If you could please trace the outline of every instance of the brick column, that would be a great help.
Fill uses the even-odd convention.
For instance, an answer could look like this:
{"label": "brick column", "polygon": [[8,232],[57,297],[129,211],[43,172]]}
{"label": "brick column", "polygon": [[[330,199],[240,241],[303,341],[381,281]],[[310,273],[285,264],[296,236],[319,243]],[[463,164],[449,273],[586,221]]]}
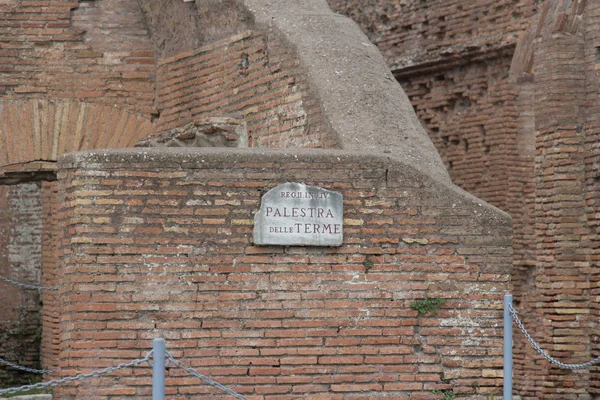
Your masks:
{"label": "brick column", "polygon": [[[58,252],[58,227],[56,217],[59,207],[57,186],[56,182],[42,182],[42,285],[46,287],[52,287],[60,284],[59,276],[56,272],[59,265]],[[54,369],[58,368],[59,347],[60,342],[59,333],[59,322],[58,293],[50,291],[43,291],[43,297],[42,320],[42,347],[41,352],[42,364],[45,369]]]}
{"label": "brick column", "polygon": [[[532,295],[528,295],[526,301],[537,310],[538,324],[531,327],[541,345],[552,356],[568,363],[584,362],[590,358],[590,345],[586,330],[589,318],[589,275],[590,231],[587,225],[584,194],[584,139],[583,110],[585,95],[585,67],[583,55],[584,39],[580,36],[555,33],[550,37],[545,37],[536,44],[535,59],[535,118],[536,128],[535,179],[535,204],[536,264],[533,274]],[[543,399],[577,399],[586,394],[590,374],[585,370],[573,372],[554,367],[537,356],[534,364],[542,367],[543,374],[537,381],[543,385],[536,387],[537,397]]]}
{"label": "brick column", "polygon": [[[600,273],[598,266],[600,259],[600,239],[599,235],[600,223],[600,116],[597,109],[600,99],[600,85],[598,81],[600,66],[598,55],[598,47],[600,43],[598,39],[598,28],[600,21],[600,4],[596,2],[588,2],[586,8],[584,33],[586,37],[585,46],[586,76],[586,106],[585,147],[585,200],[587,208],[587,219],[590,235],[589,259],[588,264],[590,271],[590,310],[589,333],[593,357],[600,355],[600,331],[599,327],[600,313]],[[590,394],[598,396],[600,392],[600,367],[596,366],[590,370]]]}
{"label": "brick column", "polygon": [[[517,121],[518,130],[516,141],[511,143],[509,172],[508,203],[508,210],[512,217],[513,223],[513,273],[512,278],[514,303],[520,312],[520,317],[526,326],[535,326],[537,319],[535,312],[535,302],[529,301],[534,281],[536,243],[535,234],[535,193],[534,182],[535,168],[534,155],[535,151],[534,100],[534,89],[533,76],[524,74],[516,79],[515,88],[518,93],[516,101],[516,107],[519,111],[519,117]],[[536,358],[535,351],[521,333],[515,331],[513,356],[514,364],[514,386],[522,397],[534,397],[539,388],[542,369],[540,365],[532,364],[531,360]]]}

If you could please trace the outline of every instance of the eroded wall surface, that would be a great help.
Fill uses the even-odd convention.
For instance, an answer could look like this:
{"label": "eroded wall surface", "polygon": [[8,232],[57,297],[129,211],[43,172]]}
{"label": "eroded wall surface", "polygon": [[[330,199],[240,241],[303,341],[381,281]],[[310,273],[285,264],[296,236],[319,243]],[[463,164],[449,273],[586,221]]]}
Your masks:
{"label": "eroded wall surface", "polygon": [[[358,21],[371,40],[382,50],[388,63],[406,90],[416,111],[441,155],[455,183],[508,212],[513,216],[514,252],[513,291],[525,325],[539,334],[534,336],[550,354],[565,362],[585,362],[597,356],[597,255],[597,127],[596,114],[597,92],[598,4],[594,1],[479,1],[475,2],[433,1],[332,1],[332,7]],[[561,370],[545,361],[518,332],[515,344],[515,386],[519,395],[528,399],[552,398],[579,399],[597,395],[597,368],[574,371]]]}
{"label": "eroded wall surface", "polygon": [[510,56],[503,56],[493,59],[484,60],[459,67],[439,70],[434,74],[411,75],[399,78],[409,97],[418,116],[427,130],[446,166],[454,183],[477,196],[504,210],[509,211],[509,194],[511,190],[511,168],[515,165],[509,155],[514,151],[517,122],[517,110],[514,104],[516,96],[509,80]]}
{"label": "eroded wall surface", "polygon": [[[62,229],[59,225],[56,217],[60,206],[58,192],[58,185],[56,181],[46,181],[41,183],[42,197],[42,267],[41,286],[48,288],[54,288],[59,286],[60,278],[57,274],[60,263],[58,250],[59,246],[59,240]],[[44,290],[43,295],[43,306],[41,310],[41,327],[42,333],[40,350],[42,368],[49,370],[58,370],[60,352],[60,316],[62,311],[60,298],[57,291]],[[47,378],[54,378],[50,373]]]}
{"label": "eroded wall surface", "polygon": [[[510,219],[503,213],[456,188],[452,189],[386,157],[323,151],[298,152],[151,149],[80,153],[62,159],[59,177],[62,204],[58,220],[68,234],[61,243],[61,374],[67,376],[82,368],[98,368],[145,356],[154,337],[164,337],[172,355],[242,394],[268,399],[294,396],[336,399],[386,395],[401,398],[426,398],[436,389],[475,398],[499,393],[501,384],[502,296],[510,281]],[[344,197],[344,245],[336,248],[310,247],[255,246],[252,242],[253,219],[264,193],[283,182],[300,182],[341,192]],[[137,397],[149,393],[149,379],[138,374],[107,379],[99,388],[87,381],[75,387],[57,389],[61,398]],[[215,392],[171,368],[167,382],[169,395],[204,396]],[[445,300],[439,312],[420,316],[409,304],[438,297]]]}
{"label": "eroded wall surface", "polygon": [[247,125],[250,147],[293,148],[334,148],[340,146],[339,140],[332,132],[321,112],[319,100],[310,91],[306,75],[292,50],[276,36],[265,31],[255,30],[242,33],[200,48],[160,60],[158,68],[157,95],[157,108],[161,116],[156,122],[155,131],[165,131],[189,122],[211,117],[239,115]]}
{"label": "eroded wall surface", "polygon": [[411,69],[415,71],[426,69],[437,63],[443,64],[463,58],[467,59],[507,47],[513,47],[523,31],[529,26],[529,20],[537,11],[540,1],[530,0],[483,0],[466,2],[458,0],[435,0],[431,1],[409,0],[394,0],[390,1],[372,0],[328,0],[329,5],[335,11],[349,16],[358,23],[369,37],[380,49],[392,70]]}
{"label": "eroded wall surface", "polygon": [[329,0],[332,9],[354,19],[383,54],[388,65],[406,92],[419,118],[439,152],[454,183],[507,212],[519,212],[510,199],[522,195],[510,181],[521,181],[523,174],[529,179],[516,160],[521,156],[516,143],[519,109],[515,103],[518,94],[512,86],[509,77],[510,66],[518,39],[531,24],[540,8],[539,2],[531,0],[515,1],[479,1],[475,2],[453,1],[343,1]]}
{"label": "eroded wall surface", "polygon": [[149,39],[145,37],[142,15],[135,12],[135,2],[118,2],[106,0],[89,2],[25,1],[0,5],[0,33],[3,39],[0,51],[3,63],[0,73],[0,95],[5,99],[16,99],[36,97],[57,98],[70,98],[97,103],[110,104],[148,114],[153,112],[155,56]]}
{"label": "eroded wall surface", "polygon": [[[64,377],[82,369],[96,369],[143,355],[154,335],[163,333],[181,349],[176,355],[204,367],[194,356],[214,363],[205,372],[245,392],[265,397],[319,394],[327,398],[360,397],[366,392],[426,398],[435,389],[476,396],[499,392],[498,304],[508,281],[510,244],[507,216],[452,186],[441,160],[381,55],[350,20],[332,13],[323,1],[291,2],[235,1],[244,21],[223,13],[224,30],[201,31],[202,41],[180,36],[202,29],[203,5],[98,0],[77,2],[13,2],[2,8],[11,65],[16,66],[0,76],[11,111],[23,98],[58,98],[83,113],[61,112],[48,132],[70,132],[74,135],[49,135],[57,156],[68,151],[130,145],[134,137],[122,135],[129,123],[141,127],[124,112],[131,110],[158,132],[201,118],[234,114],[245,118],[254,147],[285,147],[288,152],[270,156],[265,153],[206,153],[206,162],[186,152],[191,167],[178,156],[170,161],[157,155],[146,163],[135,157],[97,153],[100,169],[76,160],[78,173],[66,162],[59,186],[43,184],[44,215],[60,215],[43,223],[44,281],[61,285],[61,292],[44,312],[44,355],[48,368],[58,364]],[[262,192],[286,180],[304,181],[343,191],[349,208],[347,246],[334,250],[256,248],[248,240],[252,215]],[[148,395],[147,381],[120,377],[111,385],[95,382],[61,390],[60,396],[83,398]],[[23,154],[35,154],[36,125],[20,124],[20,112],[9,111],[9,124],[25,141],[4,140]],[[436,296],[449,299],[439,315],[419,317],[409,308],[410,302]],[[298,156],[290,147],[339,147],[361,155]],[[180,393],[203,393],[206,389],[185,381]]]}
{"label": "eroded wall surface", "polygon": [[[519,298],[520,304],[530,315],[527,322],[538,334],[537,339],[551,356],[568,363],[582,363],[590,360],[597,355],[597,310],[595,304],[595,294],[598,290],[596,245],[598,233],[596,227],[597,126],[595,109],[597,86],[596,65],[598,5],[594,2],[550,2],[546,4],[537,24],[532,27],[519,45],[511,71],[520,100],[527,98],[531,124],[527,124],[520,135],[527,136],[530,143],[534,140],[535,156],[529,160],[535,198],[530,219],[534,234],[528,239],[529,248],[536,249],[527,257],[534,262],[522,263],[516,267],[521,271],[513,280],[523,294]],[[518,374],[517,387],[524,398],[554,398],[558,396],[571,399],[588,398],[598,393],[596,367],[572,372],[550,365],[521,340],[515,344],[519,350],[515,365]]]}
{"label": "eroded wall surface", "polygon": [[[41,244],[41,220],[42,206],[40,185],[34,183],[5,187],[0,187],[0,246],[4,251],[0,252],[0,276],[16,282],[31,285],[40,285],[40,280],[42,251]],[[40,327],[40,293],[36,290],[30,290],[0,280],[0,358],[16,364],[35,368],[39,367],[41,334]],[[30,375],[2,365],[0,369],[0,386],[4,387],[28,383]]]}

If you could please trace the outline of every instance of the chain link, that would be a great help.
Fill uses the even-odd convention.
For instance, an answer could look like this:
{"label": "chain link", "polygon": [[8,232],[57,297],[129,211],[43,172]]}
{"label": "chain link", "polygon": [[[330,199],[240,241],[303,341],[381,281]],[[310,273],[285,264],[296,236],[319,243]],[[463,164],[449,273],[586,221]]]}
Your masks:
{"label": "chain link", "polygon": [[2,364],[10,367],[16,369],[31,373],[42,374],[55,373],[60,371],[57,370],[43,370],[26,367],[17,365],[5,360],[1,358],[0,359],[0,364]]}
{"label": "chain link", "polygon": [[166,350],[166,355],[168,356],[168,360],[177,366],[185,370],[192,375],[199,378],[204,382],[209,385],[218,389],[238,399],[243,400],[248,400],[246,397],[234,391],[211,379],[206,376],[199,373],[192,368],[185,365],[181,362],[177,360]]}
{"label": "chain link", "polygon": [[544,351],[535,341],[530,335],[518,317],[517,312],[513,307],[513,306],[509,304],[509,311],[511,315],[515,322],[526,338],[538,353],[551,363],[556,365],[564,369],[569,369],[573,370],[578,369],[584,369],[589,367],[599,362],[600,362],[600,356],[592,360],[585,363],[577,364],[567,364],[559,361],[553,358]]}
{"label": "chain link", "polygon": [[134,360],[130,362],[120,364],[114,367],[108,367],[101,370],[91,371],[93,372],[79,374],[75,376],[67,377],[61,379],[29,385],[5,389],[0,389],[0,395],[14,393],[21,391],[27,391],[35,389],[44,389],[50,387],[54,387],[66,382],[70,382],[95,377],[122,369],[136,366],[145,362],[149,361],[153,351],[151,351],[143,358]]}
{"label": "chain link", "polygon": [[50,291],[58,291],[59,287],[58,286],[52,287],[45,287],[33,285],[26,284],[15,281],[2,276],[0,276],[0,280],[2,280],[8,283],[27,289],[36,289]]}

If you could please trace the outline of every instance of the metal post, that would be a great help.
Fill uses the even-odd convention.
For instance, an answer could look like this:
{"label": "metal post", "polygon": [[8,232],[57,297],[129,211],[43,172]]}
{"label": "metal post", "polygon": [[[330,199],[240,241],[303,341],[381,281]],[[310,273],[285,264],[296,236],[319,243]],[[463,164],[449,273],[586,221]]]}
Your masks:
{"label": "metal post", "polygon": [[513,299],[511,294],[504,294],[504,326],[503,367],[503,400],[512,400],[512,381],[513,351],[512,347],[513,343],[512,332],[512,317],[510,311],[510,306],[512,306]]}
{"label": "metal post", "polygon": [[165,400],[165,340],[162,338],[155,338],[153,341],[153,364],[152,387],[152,400]]}

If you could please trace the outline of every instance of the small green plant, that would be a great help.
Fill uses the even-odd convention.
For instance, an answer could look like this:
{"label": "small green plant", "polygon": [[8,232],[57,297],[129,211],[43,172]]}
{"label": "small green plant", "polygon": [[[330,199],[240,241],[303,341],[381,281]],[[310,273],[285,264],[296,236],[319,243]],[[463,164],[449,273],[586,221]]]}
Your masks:
{"label": "small green plant", "polygon": [[452,390],[442,390],[436,389],[431,391],[435,394],[439,394],[443,395],[443,396],[442,400],[453,400],[455,397],[455,395]]}
{"label": "small green plant", "polygon": [[434,314],[438,312],[441,305],[445,303],[446,300],[439,298],[435,298],[431,299],[427,299],[422,301],[416,301],[410,304],[409,308],[417,310],[419,315],[424,315],[430,313]]}
{"label": "small green plant", "polygon": [[365,268],[365,272],[369,272],[372,268],[374,266],[374,262],[372,260],[368,259],[364,261],[363,264]]}

